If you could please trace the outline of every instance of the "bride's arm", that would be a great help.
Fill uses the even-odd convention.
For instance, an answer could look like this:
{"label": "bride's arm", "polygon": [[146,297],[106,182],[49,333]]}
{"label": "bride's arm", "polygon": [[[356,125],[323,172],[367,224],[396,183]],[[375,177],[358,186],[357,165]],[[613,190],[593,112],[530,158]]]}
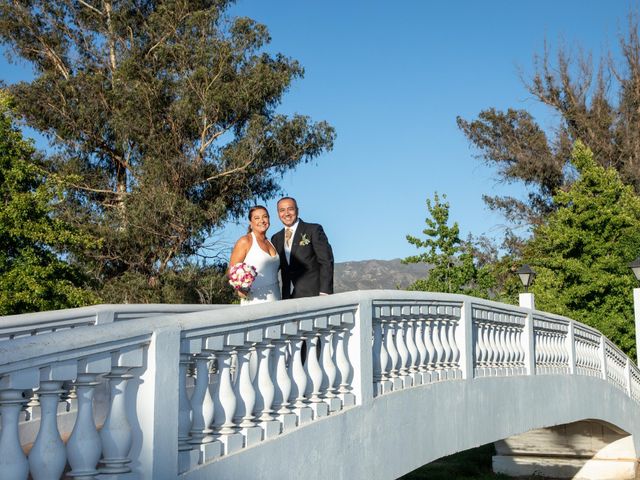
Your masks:
{"label": "bride's arm", "polygon": [[229,268],[233,265],[238,263],[242,263],[245,259],[248,252],[251,246],[251,237],[247,235],[244,235],[237,241],[232,251],[229,264]]}
{"label": "bride's arm", "polygon": [[[243,235],[236,243],[232,251],[227,272],[229,272],[230,267],[238,263],[242,263],[245,259],[248,252],[251,246],[252,240],[250,235]],[[236,290],[237,295],[241,298],[245,298],[248,296],[240,290]]]}

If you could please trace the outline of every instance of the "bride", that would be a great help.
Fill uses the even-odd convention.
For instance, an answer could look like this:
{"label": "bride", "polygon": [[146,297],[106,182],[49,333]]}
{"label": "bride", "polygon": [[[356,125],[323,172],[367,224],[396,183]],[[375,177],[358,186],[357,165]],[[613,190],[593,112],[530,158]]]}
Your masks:
{"label": "bride", "polygon": [[278,272],[280,264],[279,256],[274,246],[266,237],[266,233],[270,225],[270,218],[266,207],[257,205],[251,208],[248,215],[249,223],[248,233],[240,238],[236,243],[231,254],[230,266],[243,262],[254,267],[257,271],[257,275],[248,293],[237,290],[238,294],[241,298],[241,304],[248,304],[275,301],[281,299],[278,277]]}

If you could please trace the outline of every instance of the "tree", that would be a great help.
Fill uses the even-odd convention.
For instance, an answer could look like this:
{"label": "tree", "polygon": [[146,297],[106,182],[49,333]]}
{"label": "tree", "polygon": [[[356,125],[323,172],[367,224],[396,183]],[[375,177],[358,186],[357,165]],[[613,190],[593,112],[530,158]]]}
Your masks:
{"label": "tree", "polygon": [[293,80],[303,76],[303,68],[295,61],[280,54],[270,55],[262,51],[270,39],[267,28],[247,18],[227,19],[224,15],[232,0],[113,1],[109,0],[0,0],[0,37],[14,54],[32,63],[36,79],[10,86],[18,110],[28,125],[46,134],[57,149],[53,171],[62,177],[73,176],[57,214],[66,222],[101,239],[100,248],[77,250],[72,258],[87,266],[95,278],[115,291],[131,294],[127,277],[158,286],[167,272],[187,271],[197,255],[205,255],[206,239],[228,219],[240,216],[254,200],[272,198],[278,191],[278,180],[283,173],[331,148],[336,133],[326,122],[315,123],[305,116],[285,117],[275,110]]}
{"label": "tree", "polygon": [[408,290],[430,291],[450,293],[466,293],[472,295],[486,297],[493,283],[492,279],[488,274],[487,270],[476,267],[474,260],[474,251],[471,241],[464,242],[460,238],[459,226],[456,221],[452,226],[448,226],[450,205],[446,201],[446,195],[442,195],[442,200],[436,192],[433,199],[427,199],[426,204],[429,215],[425,220],[427,227],[422,231],[427,237],[423,240],[407,234],[407,241],[418,248],[427,250],[417,255],[404,258],[403,263],[427,263],[430,267],[427,278],[418,280],[410,286]]}
{"label": "tree", "polygon": [[0,210],[0,315],[15,314],[42,310],[81,306],[96,300],[80,271],[62,259],[70,247],[90,246],[90,240],[63,222],[52,217],[52,204],[56,199],[56,181],[45,174],[43,161],[30,143],[24,140],[18,129],[14,126],[11,114],[9,97],[0,89],[0,199],[2,206]]}
{"label": "tree", "polygon": [[634,192],[633,187],[626,185],[614,167],[605,168],[595,161],[592,153],[582,142],[577,142],[572,153],[572,164],[578,172],[578,179],[567,192],[560,191],[553,198],[558,207],[543,224],[534,229],[533,236],[524,249],[524,260],[533,266],[537,273],[536,281],[532,287],[538,308],[567,316],[597,328],[617,344],[631,357],[635,359],[635,339],[633,325],[632,296],[635,280],[627,266],[640,252],[640,199]]}
{"label": "tree", "polygon": [[631,185],[640,193],[640,108],[640,42],[637,19],[630,14],[628,32],[620,38],[622,66],[614,65],[610,54],[595,67],[590,57],[582,55],[576,59],[564,48],[559,49],[555,65],[546,47],[543,55],[534,57],[535,75],[525,85],[534,98],[558,113],[559,123],[553,132],[547,133],[538,124],[530,113],[524,110],[509,109],[505,112],[490,108],[481,112],[476,120],[469,121],[458,117],[458,125],[485,162],[497,167],[499,178],[506,182],[522,181],[531,188],[526,201],[510,197],[484,196],[489,207],[502,211],[508,219],[518,225],[539,225],[547,215],[555,210],[554,195],[561,190],[566,190],[574,179],[574,172],[570,169],[572,145],[578,140],[583,141],[594,153],[596,160],[600,165],[617,170],[625,184]]}

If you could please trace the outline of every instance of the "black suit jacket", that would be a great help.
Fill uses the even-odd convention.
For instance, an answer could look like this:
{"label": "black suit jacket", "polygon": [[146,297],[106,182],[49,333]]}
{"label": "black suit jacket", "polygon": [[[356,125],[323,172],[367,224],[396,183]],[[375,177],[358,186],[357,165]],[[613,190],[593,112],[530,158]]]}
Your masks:
{"label": "black suit jacket", "polygon": [[[292,240],[290,262],[287,262],[284,246],[284,228],[273,235],[271,240],[280,257],[280,265],[282,281],[282,299],[316,296],[321,292],[329,294],[333,294],[333,278],[334,262],[332,249],[321,225],[299,221],[295,234]],[[291,292],[291,283],[294,287]]]}

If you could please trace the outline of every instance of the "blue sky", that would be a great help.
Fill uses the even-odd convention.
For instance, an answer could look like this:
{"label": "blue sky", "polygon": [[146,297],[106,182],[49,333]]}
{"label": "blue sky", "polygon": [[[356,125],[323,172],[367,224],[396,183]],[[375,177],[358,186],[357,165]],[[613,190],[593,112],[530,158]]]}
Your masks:
{"label": "blue sky", "polygon": [[[284,97],[280,113],[299,113],[330,122],[338,131],[334,150],[285,175],[282,181],[283,192],[298,199],[301,219],[322,224],[333,246],[336,261],[399,258],[418,252],[405,239],[406,234],[421,235],[427,213],[424,201],[436,191],[447,196],[451,206],[451,219],[459,223],[463,234],[501,236],[504,220],[484,207],[482,194],[525,194],[522,185],[498,185],[494,171],[474,157],[475,153],[456,125],[456,115],[472,120],[483,108],[524,108],[532,112],[546,129],[554,125],[554,116],[532,99],[521,82],[519,72],[532,72],[532,56],[543,51],[545,39],[552,50],[561,44],[575,50],[581,47],[597,56],[607,49],[618,52],[618,33],[626,28],[626,15],[630,8],[638,9],[638,1],[623,0],[433,1],[405,0],[400,2],[327,0],[312,2],[297,0],[240,0],[228,13],[250,17],[267,25],[273,39],[268,49],[295,58],[305,67],[305,78],[298,80]],[[214,238],[227,249],[246,229],[246,223],[230,224]],[[1,78],[10,83],[23,77],[24,70],[1,59]],[[281,227],[272,201],[267,204],[272,216],[271,234]]]}

